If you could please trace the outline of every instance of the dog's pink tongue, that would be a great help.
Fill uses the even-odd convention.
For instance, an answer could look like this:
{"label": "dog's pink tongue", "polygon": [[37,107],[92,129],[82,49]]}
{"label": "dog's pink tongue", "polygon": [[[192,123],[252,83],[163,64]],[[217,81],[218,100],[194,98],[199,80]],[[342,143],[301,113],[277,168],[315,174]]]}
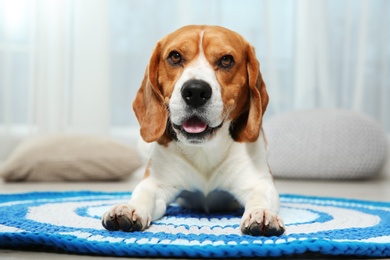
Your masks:
{"label": "dog's pink tongue", "polygon": [[183,129],[188,133],[200,133],[206,130],[207,126],[207,124],[202,121],[198,118],[197,117],[193,117],[183,123]]}

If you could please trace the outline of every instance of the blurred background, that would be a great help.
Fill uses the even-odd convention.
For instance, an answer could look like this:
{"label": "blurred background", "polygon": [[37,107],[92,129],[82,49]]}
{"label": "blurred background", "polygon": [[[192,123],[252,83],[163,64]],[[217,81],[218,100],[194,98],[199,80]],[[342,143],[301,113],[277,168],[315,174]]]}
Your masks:
{"label": "blurred background", "polygon": [[100,134],[133,138],[138,131],[138,124],[132,112],[131,104],[142,79],[153,48],[159,39],[178,28],[188,24],[210,24],[224,26],[240,33],[255,47],[270,97],[270,102],[265,120],[269,117],[288,111],[315,108],[338,108],[354,110],[370,115],[378,121],[389,136],[390,132],[390,0],[332,0],[328,1],[248,0],[239,2],[234,0],[109,0],[0,0],[0,135],[6,138],[56,132],[76,132]]}

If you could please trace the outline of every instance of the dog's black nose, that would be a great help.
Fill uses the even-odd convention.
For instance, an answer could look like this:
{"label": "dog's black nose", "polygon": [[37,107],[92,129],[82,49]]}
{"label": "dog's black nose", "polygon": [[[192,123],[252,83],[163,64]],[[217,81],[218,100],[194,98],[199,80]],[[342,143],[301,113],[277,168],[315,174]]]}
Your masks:
{"label": "dog's black nose", "polygon": [[181,90],[181,94],[183,98],[187,104],[188,105],[195,108],[202,106],[210,99],[212,94],[212,90],[209,84],[206,82],[202,80],[193,79],[188,81],[184,83]]}

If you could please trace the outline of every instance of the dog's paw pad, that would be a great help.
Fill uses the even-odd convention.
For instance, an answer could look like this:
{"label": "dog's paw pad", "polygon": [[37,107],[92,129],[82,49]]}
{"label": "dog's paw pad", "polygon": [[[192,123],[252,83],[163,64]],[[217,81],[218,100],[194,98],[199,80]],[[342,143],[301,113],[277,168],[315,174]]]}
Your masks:
{"label": "dog's paw pad", "polygon": [[267,226],[254,222],[256,223],[252,223],[247,229],[246,227],[244,231],[243,229],[243,233],[254,236],[278,236],[284,233],[285,230],[284,227],[279,227],[279,228]]}
{"label": "dog's paw pad", "polygon": [[[104,228],[108,230],[113,231],[119,230],[119,228],[118,224],[115,219],[116,218],[106,217],[108,216],[103,216],[102,220],[102,224]],[[107,215],[106,213],[105,215]]]}
{"label": "dog's paw pad", "polygon": [[133,224],[131,220],[126,216],[122,216],[124,215],[120,216],[117,216],[117,218],[115,220],[118,224],[120,230],[125,231],[132,231],[133,229]]}
{"label": "dog's paw pad", "polygon": [[285,227],[283,222],[279,216],[275,213],[269,210],[263,209],[257,209],[248,214],[244,215],[242,220],[241,229],[242,233],[254,236],[279,236],[285,232]]}
{"label": "dog's paw pad", "polygon": [[120,204],[113,207],[103,215],[102,220],[102,224],[104,228],[108,230],[113,231],[121,230],[127,232],[136,231],[140,231],[147,227],[150,223],[150,217],[146,216],[143,218],[138,215],[133,208],[128,205]]}

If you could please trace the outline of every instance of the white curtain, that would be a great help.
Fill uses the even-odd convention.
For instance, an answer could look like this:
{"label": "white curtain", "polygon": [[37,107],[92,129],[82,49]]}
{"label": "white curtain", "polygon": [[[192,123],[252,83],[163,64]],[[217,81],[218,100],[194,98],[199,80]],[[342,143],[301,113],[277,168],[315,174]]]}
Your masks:
{"label": "white curtain", "polygon": [[81,1],[47,0],[30,1],[30,0],[0,1],[1,16],[0,61],[1,88],[0,125],[4,132],[12,133],[81,132],[108,134],[110,129],[110,122],[109,118],[110,76],[109,24],[108,1],[85,0]]}
{"label": "white curtain", "polygon": [[240,33],[255,46],[271,99],[266,119],[273,115],[293,110],[321,107],[351,109],[373,116],[390,134],[390,0],[340,0],[324,1],[300,0],[296,1],[282,0],[245,1],[223,0],[218,1],[200,0],[147,0],[0,0],[0,134],[7,136],[51,132],[81,132],[130,136],[139,127],[131,110],[131,103],[142,79],[145,68],[155,43],[166,34],[186,24],[215,24],[227,27]]}

